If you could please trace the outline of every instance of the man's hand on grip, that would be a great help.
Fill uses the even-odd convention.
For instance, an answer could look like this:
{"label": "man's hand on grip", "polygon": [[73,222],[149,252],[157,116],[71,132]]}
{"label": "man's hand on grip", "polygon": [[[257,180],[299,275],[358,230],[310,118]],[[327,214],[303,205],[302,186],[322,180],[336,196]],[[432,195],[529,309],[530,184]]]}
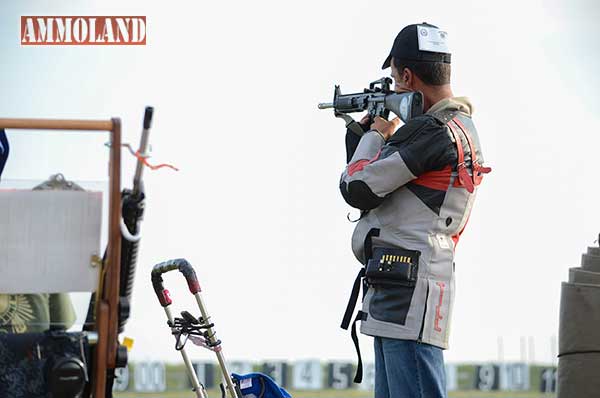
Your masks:
{"label": "man's hand on grip", "polygon": [[377,115],[371,125],[371,129],[377,130],[381,134],[385,140],[388,140],[395,132],[401,121],[398,117],[388,121],[384,119]]}

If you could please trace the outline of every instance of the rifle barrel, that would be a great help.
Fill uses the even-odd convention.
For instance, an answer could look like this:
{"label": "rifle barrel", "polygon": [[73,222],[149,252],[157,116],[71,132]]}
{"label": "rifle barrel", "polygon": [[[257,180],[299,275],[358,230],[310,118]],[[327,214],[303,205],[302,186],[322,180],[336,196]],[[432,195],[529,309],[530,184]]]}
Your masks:
{"label": "rifle barrel", "polygon": [[334,104],[332,103],[319,103],[318,105],[318,109],[323,109],[334,108]]}
{"label": "rifle barrel", "polygon": [[[140,145],[138,151],[142,156],[146,156],[147,152],[149,137],[149,130],[150,130],[153,113],[153,107],[146,107],[144,117],[143,128],[141,136]],[[142,161],[139,158],[136,165],[136,169],[134,177],[133,190],[135,195],[139,194],[143,190],[142,181],[142,177],[144,165]]]}

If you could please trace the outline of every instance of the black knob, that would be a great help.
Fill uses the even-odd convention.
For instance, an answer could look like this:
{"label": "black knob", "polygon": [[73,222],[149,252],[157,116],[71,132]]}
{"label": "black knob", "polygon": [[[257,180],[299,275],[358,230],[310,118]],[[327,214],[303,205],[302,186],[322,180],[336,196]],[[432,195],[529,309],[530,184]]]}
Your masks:
{"label": "black knob", "polygon": [[145,109],[144,119],[143,126],[144,129],[148,129],[150,128],[153,114],[153,107],[148,106]]}

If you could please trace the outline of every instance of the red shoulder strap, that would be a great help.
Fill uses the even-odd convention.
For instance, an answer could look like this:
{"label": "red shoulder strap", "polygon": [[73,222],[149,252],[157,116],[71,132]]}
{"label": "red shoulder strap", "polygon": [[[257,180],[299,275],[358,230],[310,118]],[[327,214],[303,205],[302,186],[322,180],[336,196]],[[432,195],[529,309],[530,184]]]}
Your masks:
{"label": "red shoulder strap", "polygon": [[[476,149],[471,136],[462,122],[456,117],[446,122],[452,134],[456,145],[458,160],[457,170],[458,176],[453,185],[459,187],[464,187],[470,193],[474,193],[474,187],[481,183],[483,175],[490,172],[492,168],[480,166],[477,157]],[[412,182],[416,184],[439,190],[447,190],[451,177],[451,167],[449,166],[441,170],[426,172]],[[471,155],[472,167],[472,177],[469,173],[465,165],[464,152],[462,141],[460,137],[459,129],[465,137],[467,141]]]}
{"label": "red shoulder strap", "polygon": [[[447,123],[453,136],[457,150],[458,160],[457,168],[459,185],[463,186],[470,193],[474,193],[474,182],[468,172],[465,165],[464,156],[464,150],[462,145],[462,141],[459,134],[457,129],[452,122]],[[452,121],[456,121],[455,117]]]}
{"label": "red shoulder strap", "polygon": [[[450,122],[448,125],[453,134],[454,137],[457,144],[457,150],[459,153],[458,175],[460,184],[464,186],[471,194],[474,190],[474,187],[480,184],[483,178],[483,174],[491,173],[491,167],[482,167],[477,158],[476,148],[474,144],[471,136],[468,130],[460,120],[456,116],[452,120],[465,136],[469,147],[471,157],[472,169],[472,176],[469,176],[464,163],[464,153],[461,142],[458,138],[458,130]],[[461,173],[463,177],[461,179]]]}

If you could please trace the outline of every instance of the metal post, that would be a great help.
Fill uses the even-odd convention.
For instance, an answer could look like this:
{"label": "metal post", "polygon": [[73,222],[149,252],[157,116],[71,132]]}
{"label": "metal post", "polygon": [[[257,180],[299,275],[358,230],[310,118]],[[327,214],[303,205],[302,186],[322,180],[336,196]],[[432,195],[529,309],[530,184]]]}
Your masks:
{"label": "metal post", "polygon": [[[231,376],[227,368],[225,359],[220,346],[215,351],[223,376],[225,380],[227,390],[232,398],[242,398],[237,394],[236,389],[232,381]],[[196,300],[205,324],[210,324],[210,318],[207,311],[200,292],[196,292],[194,296]],[[215,331],[213,327],[207,328],[208,336],[208,341],[214,344],[217,340]]]}

